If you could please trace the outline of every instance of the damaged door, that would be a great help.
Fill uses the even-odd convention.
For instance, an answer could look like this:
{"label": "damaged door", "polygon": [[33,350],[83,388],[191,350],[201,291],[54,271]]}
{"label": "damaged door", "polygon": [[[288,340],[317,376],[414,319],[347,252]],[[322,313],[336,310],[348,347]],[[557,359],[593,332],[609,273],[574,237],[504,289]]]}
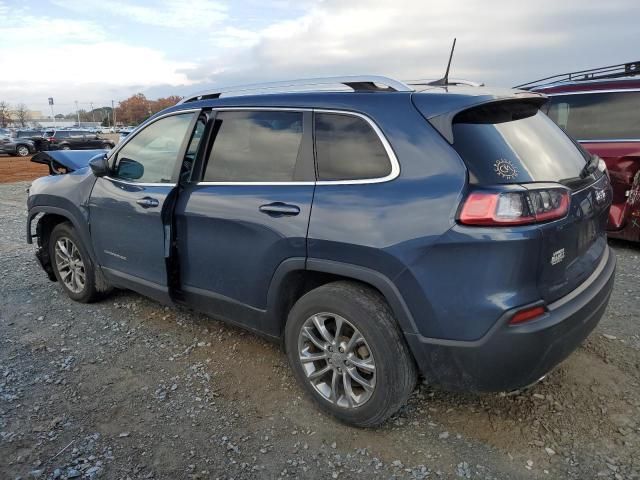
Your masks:
{"label": "damaged door", "polygon": [[91,235],[98,261],[109,278],[114,284],[126,287],[165,302],[169,300],[166,260],[169,256],[171,239],[171,217],[179,173],[199,111],[182,111],[159,118],[138,132],[111,157],[112,167],[110,175],[97,179],[89,201]]}

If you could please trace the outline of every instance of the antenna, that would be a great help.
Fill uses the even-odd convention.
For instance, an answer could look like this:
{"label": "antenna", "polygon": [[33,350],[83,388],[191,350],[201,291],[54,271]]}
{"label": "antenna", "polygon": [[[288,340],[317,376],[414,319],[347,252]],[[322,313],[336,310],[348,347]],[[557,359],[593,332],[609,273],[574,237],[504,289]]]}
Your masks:
{"label": "antenna", "polygon": [[429,83],[429,85],[436,86],[447,86],[448,84],[448,78],[452,59],[456,43],[456,38],[454,38],[449,58],[448,63],[444,77],[438,80]]}

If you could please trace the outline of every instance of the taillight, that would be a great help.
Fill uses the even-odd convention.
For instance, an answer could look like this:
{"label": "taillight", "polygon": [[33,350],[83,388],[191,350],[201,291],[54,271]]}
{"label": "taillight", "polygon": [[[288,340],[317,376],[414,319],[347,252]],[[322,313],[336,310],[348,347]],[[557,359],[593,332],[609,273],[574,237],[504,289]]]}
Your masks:
{"label": "taillight", "polygon": [[569,205],[569,191],[563,188],[542,188],[530,190],[513,192],[473,192],[469,194],[465,201],[459,216],[460,223],[467,225],[496,226],[507,226],[522,225],[550,221],[564,217],[567,213]]}

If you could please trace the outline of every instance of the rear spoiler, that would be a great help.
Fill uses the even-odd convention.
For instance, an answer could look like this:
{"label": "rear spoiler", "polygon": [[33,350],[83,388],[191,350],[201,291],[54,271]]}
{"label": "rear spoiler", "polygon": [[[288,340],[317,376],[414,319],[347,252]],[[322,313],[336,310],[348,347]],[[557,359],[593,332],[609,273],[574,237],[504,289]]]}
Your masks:
{"label": "rear spoiler", "polygon": [[31,158],[31,162],[42,164],[46,164],[49,168],[49,175],[58,175],[72,172],[88,166],[90,161],[95,158],[105,155],[109,150],[67,150],[45,151],[38,152]]}
{"label": "rear spoiler", "polygon": [[[525,91],[516,91],[510,90],[506,95],[499,95],[457,96],[458,98],[443,102],[435,101],[437,94],[413,95],[413,101],[416,106],[429,122],[451,145],[454,141],[453,128],[455,117],[461,113],[492,106],[498,107],[503,106],[529,105],[538,109],[547,102],[548,98],[544,94]],[[441,96],[446,97],[446,94]]]}

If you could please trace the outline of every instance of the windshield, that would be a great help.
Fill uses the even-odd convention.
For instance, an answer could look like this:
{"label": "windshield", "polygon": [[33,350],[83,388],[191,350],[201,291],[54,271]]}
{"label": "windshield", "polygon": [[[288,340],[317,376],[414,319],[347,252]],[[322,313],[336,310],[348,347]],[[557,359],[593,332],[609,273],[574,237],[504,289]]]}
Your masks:
{"label": "windshield", "polygon": [[589,157],[573,141],[544,114],[538,111],[533,115],[514,120],[492,123],[492,118],[480,118],[476,115],[465,115],[456,120],[453,125],[454,139],[454,147],[465,162],[469,170],[471,183],[484,184],[499,184],[541,182],[547,181],[558,182],[578,177]]}

